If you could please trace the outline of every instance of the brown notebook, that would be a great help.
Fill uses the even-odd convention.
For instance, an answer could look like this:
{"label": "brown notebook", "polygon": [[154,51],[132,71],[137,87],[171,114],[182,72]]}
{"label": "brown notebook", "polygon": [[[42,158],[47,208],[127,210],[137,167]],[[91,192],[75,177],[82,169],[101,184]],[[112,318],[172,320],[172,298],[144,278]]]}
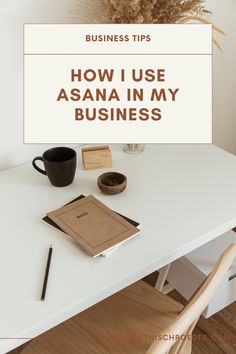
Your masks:
{"label": "brown notebook", "polygon": [[106,206],[94,197],[90,195],[86,197],[47,214],[47,216],[61,228],[65,232],[73,238],[75,242],[89,254],[94,257],[100,255],[105,251],[122,242],[123,242],[139,233],[139,229],[138,229]]}

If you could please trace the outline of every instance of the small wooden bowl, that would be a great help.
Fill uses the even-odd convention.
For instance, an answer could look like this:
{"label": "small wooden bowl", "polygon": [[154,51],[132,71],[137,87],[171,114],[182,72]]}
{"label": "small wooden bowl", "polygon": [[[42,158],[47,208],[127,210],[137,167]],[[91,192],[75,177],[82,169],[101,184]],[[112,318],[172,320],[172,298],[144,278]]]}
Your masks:
{"label": "small wooden bowl", "polygon": [[127,180],[126,176],[120,173],[114,172],[108,172],[99,176],[97,180],[97,184],[100,190],[105,194],[112,195],[120,193],[126,188],[127,184]]}

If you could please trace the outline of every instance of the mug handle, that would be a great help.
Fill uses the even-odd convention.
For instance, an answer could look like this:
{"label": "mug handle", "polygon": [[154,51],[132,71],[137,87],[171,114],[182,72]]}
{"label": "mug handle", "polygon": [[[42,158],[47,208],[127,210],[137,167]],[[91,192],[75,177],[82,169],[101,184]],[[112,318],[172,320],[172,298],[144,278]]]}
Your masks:
{"label": "mug handle", "polygon": [[36,165],[35,161],[39,160],[42,161],[43,161],[43,158],[41,157],[37,157],[33,159],[32,164],[35,169],[42,174],[47,175],[46,171],[44,170],[43,170]]}

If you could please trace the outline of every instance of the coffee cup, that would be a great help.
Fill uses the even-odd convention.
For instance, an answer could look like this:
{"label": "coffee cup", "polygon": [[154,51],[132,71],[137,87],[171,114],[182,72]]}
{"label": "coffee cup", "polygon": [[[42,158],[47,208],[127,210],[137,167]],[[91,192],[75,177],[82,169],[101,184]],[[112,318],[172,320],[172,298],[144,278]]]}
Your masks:
{"label": "coffee cup", "polygon": [[[35,157],[32,162],[33,167],[42,174],[46,175],[54,186],[61,187],[69,185],[73,182],[75,174],[76,168],[76,151],[70,148],[66,147],[55,147],[45,151],[42,156]],[[37,166],[36,161],[42,161],[44,165],[45,170],[44,170]]]}

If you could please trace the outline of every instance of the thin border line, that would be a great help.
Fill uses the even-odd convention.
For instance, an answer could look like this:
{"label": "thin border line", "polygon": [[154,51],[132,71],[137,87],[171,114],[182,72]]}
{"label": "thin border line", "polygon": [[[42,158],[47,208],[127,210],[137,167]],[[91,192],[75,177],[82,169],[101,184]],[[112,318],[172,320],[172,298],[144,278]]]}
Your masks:
{"label": "thin border line", "polygon": [[98,26],[96,25],[103,26],[108,26],[106,25],[113,26],[119,26],[123,25],[132,26],[170,26],[170,25],[175,26],[190,26],[194,25],[205,26],[212,26],[212,24],[204,23],[172,23],[168,24],[164,23],[159,24],[151,24],[145,23],[147,24],[129,23],[120,24],[112,23],[74,23],[62,22],[38,23],[34,22],[34,23],[29,22],[25,22],[23,25],[23,26],[28,25],[63,25],[78,26],[76,25],[85,26]]}
{"label": "thin border line", "polygon": [[25,47],[25,28],[23,24],[23,58],[23,84],[23,105],[22,109],[23,117],[22,116],[23,124],[23,144],[25,144],[25,136],[26,138],[25,129],[25,53],[24,55]]}
{"label": "thin border line", "polygon": [[33,339],[33,337],[0,337],[0,340],[29,340]]}
{"label": "thin border line", "polygon": [[214,111],[214,77],[213,60],[213,26],[211,26],[211,35],[212,39],[211,46],[211,53],[212,51],[211,58],[211,85],[212,83],[211,102],[212,106],[211,113],[211,142],[213,145],[214,135],[213,129],[214,123],[213,113]]}
{"label": "thin border line", "polygon": [[147,54],[149,53],[143,54],[137,53],[124,53],[126,54],[120,53],[102,53],[104,54],[98,53],[24,53],[24,56],[64,56],[62,55],[69,56],[75,55],[80,56],[126,56],[210,56],[214,55],[212,53],[206,54],[207,53],[203,54],[187,54],[189,53],[183,54],[157,54],[153,53]]}

